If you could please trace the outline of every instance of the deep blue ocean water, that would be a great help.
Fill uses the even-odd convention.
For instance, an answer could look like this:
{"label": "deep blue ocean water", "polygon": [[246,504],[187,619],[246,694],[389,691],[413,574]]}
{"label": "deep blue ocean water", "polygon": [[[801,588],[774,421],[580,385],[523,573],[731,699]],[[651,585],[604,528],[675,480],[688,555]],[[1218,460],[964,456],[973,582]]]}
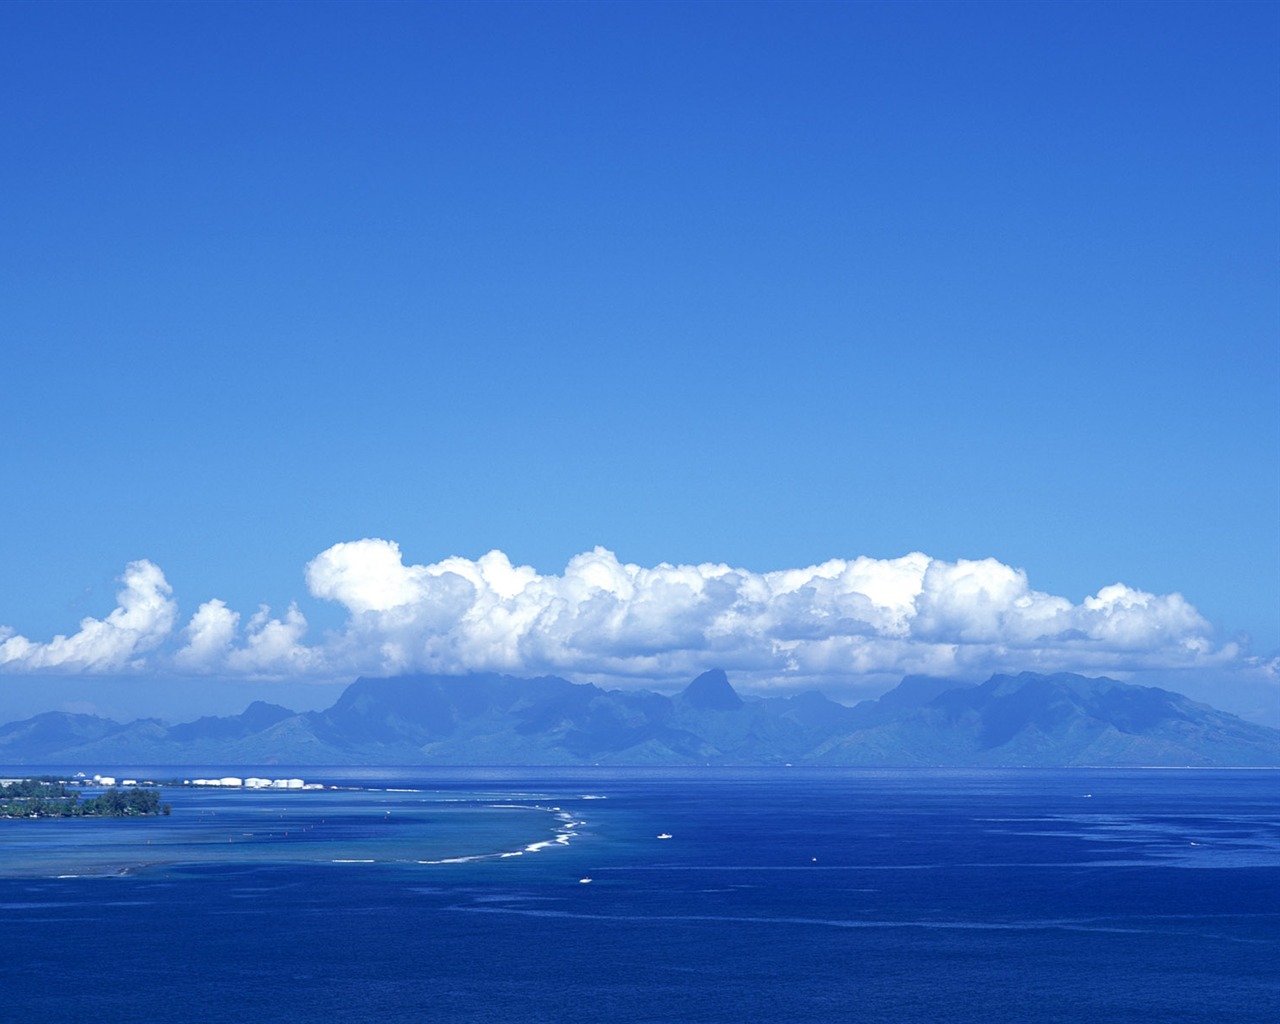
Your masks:
{"label": "deep blue ocean water", "polygon": [[[0,1018],[7,1022],[457,1021],[787,1022],[1267,1022],[1280,1021],[1280,773],[1261,771],[510,770],[274,769],[261,772],[353,787],[307,792],[166,790],[174,814],[150,821],[0,821]],[[192,769],[138,768],[138,776],[192,775]]]}

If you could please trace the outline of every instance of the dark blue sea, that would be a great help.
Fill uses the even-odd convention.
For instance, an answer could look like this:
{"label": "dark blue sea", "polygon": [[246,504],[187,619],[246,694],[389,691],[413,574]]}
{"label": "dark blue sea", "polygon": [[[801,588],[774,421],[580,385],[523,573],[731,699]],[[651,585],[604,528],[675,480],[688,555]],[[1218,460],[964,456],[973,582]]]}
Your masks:
{"label": "dark blue sea", "polygon": [[[1018,771],[717,770],[272,769],[259,772],[341,787],[302,791],[165,790],[173,814],[152,820],[0,820],[0,1019],[12,1024],[149,1022],[834,1022],[1280,1022],[1280,773],[1264,771],[1122,770]],[[193,776],[192,768],[131,770],[130,777]]]}

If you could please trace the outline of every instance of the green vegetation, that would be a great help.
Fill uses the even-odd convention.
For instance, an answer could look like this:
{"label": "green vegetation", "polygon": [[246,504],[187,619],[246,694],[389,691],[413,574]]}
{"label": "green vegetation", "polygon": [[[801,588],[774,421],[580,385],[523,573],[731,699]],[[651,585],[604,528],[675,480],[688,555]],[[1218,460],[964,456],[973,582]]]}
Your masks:
{"label": "green vegetation", "polygon": [[111,787],[99,796],[82,800],[79,793],[67,787],[65,783],[52,776],[41,776],[0,785],[0,817],[131,817],[170,813],[170,804],[161,804],[159,791],[134,787],[124,791]]}

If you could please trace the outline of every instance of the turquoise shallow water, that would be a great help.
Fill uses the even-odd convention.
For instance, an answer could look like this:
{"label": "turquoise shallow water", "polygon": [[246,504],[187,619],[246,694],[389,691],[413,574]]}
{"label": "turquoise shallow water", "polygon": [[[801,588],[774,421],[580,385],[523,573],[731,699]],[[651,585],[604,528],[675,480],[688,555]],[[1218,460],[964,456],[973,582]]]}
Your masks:
{"label": "turquoise shallow water", "polygon": [[[143,822],[9,822],[0,851],[0,974],[8,1021],[309,1021],[324,1013],[342,1021],[929,1021],[1273,1021],[1280,1018],[1280,777],[1267,772],[464,771],[309,769],[290,773],[360,788],[297,793],[175,792],[171,819]],[[51,994],[47,978],[73,979]]]}
{"label": "turquoise shallow water", "polygon": [[149,871],[180,864],[228,864],[422,863],[442,860],[509,856],[546,844],[564,844],[573,837],[575,817],[540,794],[515,791],[433,790],[419,786],[355,786],[349,783],[339,788],[297,791],[164,787],[162,799],[172,805],[172,815],[145,819],[53,819],[5,821],[0,836],[0,877],[94,876]]}

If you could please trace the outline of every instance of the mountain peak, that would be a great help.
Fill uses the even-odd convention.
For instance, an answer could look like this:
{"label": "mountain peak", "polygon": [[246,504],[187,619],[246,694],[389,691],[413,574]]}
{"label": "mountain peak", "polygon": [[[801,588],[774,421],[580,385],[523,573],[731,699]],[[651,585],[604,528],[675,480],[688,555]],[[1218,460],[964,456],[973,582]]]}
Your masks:
{"label": "mountain peak", "polygon": [[712,669],[702,674],[692,681],[680,694],[683,701],[692,707],[702,710],[731,711],[741,707],[743,702],[729,682],[725,672],[720,669]]}
{"label": "mountain peak", "polygon": [[699,676],[674,698],[646,691],[610,691],[553,677],[526,679],[497,675],[395,677],[354,682],[328,711],[295,715],[281,707],[256,702],[238,717],[209,718],[170,727],[146,720],[124,725],[98,718],[54,712],[0,727],[0,763],[21,765],[109,761],[158,764],[216,763],[537,765],[566,764],[781,764],[968,767],[1100,765],[1280,765],[1280,731],[1252,724],[1164,690],[1068,674],[995,676],[982,685],[911,677],[885,696],[850,709],[814,694],[742,701],[720,669]]}

